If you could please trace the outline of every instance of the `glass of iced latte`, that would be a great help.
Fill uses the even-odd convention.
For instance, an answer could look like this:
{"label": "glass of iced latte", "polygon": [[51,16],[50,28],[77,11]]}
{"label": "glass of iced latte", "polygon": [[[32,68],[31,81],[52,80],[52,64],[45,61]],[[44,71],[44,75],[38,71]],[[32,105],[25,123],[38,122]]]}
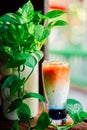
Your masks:
{"label": "glass of iced latte", "polygon": [[70,68],[69,63],[65,62],[51,61],[43,61],[42,66],[42,76],[43,84],[45,91],[47,97],[48,103],[49,116],[54,120],[62,120],[62,124],[66,118],[67,113],[66,110],[66,102],[69,90],[70,82]]}

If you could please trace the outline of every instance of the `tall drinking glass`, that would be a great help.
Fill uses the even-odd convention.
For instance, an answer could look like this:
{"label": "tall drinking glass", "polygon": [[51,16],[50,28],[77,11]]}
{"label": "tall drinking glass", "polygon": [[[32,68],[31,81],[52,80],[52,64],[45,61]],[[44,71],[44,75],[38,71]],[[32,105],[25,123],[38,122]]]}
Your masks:
{"label": "tall drinking glass", "polygon": [[49,115],[53,120],[59,120],[57,121],[61,120],[63,124],[65,122],[67,113],[66,110],[66,102],[69,90],[70,82],[70,68],[69,63],[65,62],[51,61],[43,61],[42,66],[42,78],[44,87],[48,101],[48,105]]}

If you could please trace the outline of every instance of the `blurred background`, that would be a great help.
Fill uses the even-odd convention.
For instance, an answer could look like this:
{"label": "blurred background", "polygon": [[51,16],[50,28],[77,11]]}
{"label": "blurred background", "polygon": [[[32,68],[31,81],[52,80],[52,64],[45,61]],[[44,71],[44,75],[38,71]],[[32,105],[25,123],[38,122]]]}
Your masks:
{"label": "blurred background", "polygon": [[46,11],[49,10],[57,9],[58,10],[60,9],[65,11],[68,13],[66,13],[60,17],[59,18],[67,21],[69,25],[68,26],[64,26],[54,27],[52,30],[51,34],[48,39],[48,59],[50,60],[67,61],[70,63],[71,73],[71,85],[69,94],[69,98],[74,98],[80,101],[83,105],[86,111],[87,109],[87,0],[49,0],[47,4],[46,2],[45,4],[46,6],[48,3],[48,8],[45,6],[46,7]]}

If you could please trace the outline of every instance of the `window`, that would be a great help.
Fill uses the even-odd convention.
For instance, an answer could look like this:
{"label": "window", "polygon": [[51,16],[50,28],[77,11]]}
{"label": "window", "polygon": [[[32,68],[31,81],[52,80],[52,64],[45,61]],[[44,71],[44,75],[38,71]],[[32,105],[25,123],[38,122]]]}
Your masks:
{"label": "window", "polygon": [[49,59],[52,60],[66,60],[70,62],[71,70],[71,84],[73,84],[77,86],[86,87],[87,87],[87,79],[86,81],[87,73],[87,66],[86,68],[87,60],[87,46],[86,41],[87,41],[86,37],[87,33],[86,28],[87,28],[86,21],[86,12],[85,1],[81,0],[60,0],[62,1],[56,0],[49,0],[49,10],[56,9],[61,9],[67,11],[67,13],[63,15],[60,19],[64,19],[69,22],[69,26],[58,27],[54,27],[52,30],[50,37],[48,39],[48,47]]}

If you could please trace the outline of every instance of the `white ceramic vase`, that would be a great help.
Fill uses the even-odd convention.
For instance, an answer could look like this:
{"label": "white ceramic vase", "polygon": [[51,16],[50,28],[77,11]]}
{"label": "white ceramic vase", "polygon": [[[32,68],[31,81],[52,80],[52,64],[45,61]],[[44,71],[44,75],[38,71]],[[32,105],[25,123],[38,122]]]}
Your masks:
{"label": "white ceramic vase", "polygon": [[[13,120],[18,119],[16,112],[17,111],[9,112],[11,113],[6,113],[6,110],[11,103],[9,99],[10,92],[9,88],[4,88],[6,89],[1,89],[2,98],[1,101],[4,118],[5,117],[8,119]],[[25,90],[26,93],[31,92],[33,92],[38,93],[39,87],[39,81],[38,76],[39,78],[38,73],[38,66],[37,64],[33,72],[27,81],[25,85],[26,85]],[[25,99],[24,102],[30,107],[32,116],[36,116],[38,113],[38,99],[32,98],[27,98],[29,99]],[[28,74],[29,74],[31,70],[30,68],[26,66],[25,69],[21,74],[21,78],[28,76]],[[16,75],[16,69],[14,72],[12,71],[11,70],[11,74],[12,72],[15,73]]]}
{"label": "white ceramic vase", "polygon": [[[38,93],[39,91],[39,80],[38,76],[39,78],[38,70],[38,66],[37,64],[33,72],[27,81],[25,85],[26,86],[25,89],[25,93],[29,92],[33,92]],[[30,107],[32,116],[36,116],[38,113],[38,99],[34,98],[27,98],[29,99],[25,99],[24,102]],[[25,72],[24,70],[23,73],[21,75],[22,78],[25,77],[30,73],[31,69],[26,66],[25,68]]]}

